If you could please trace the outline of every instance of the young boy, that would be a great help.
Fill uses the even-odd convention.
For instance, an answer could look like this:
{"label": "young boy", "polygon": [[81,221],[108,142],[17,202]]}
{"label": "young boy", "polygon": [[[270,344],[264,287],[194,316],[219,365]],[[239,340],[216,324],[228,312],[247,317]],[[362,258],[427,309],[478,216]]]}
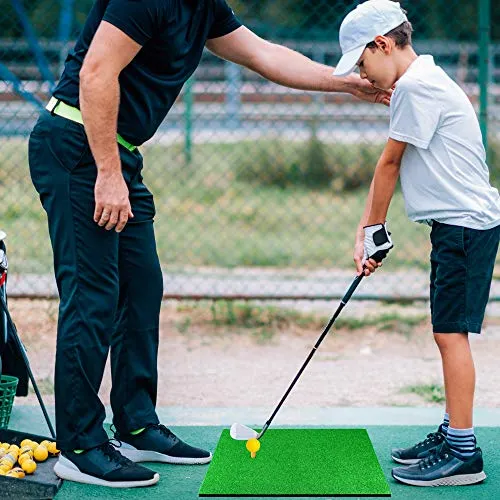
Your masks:
{"label": "young boy", "polygon": [[393,246],[385,221],[389,205],[399,175],[408,215],[411,220],[432,225],[431,238],[432,245],[430,285],[431,312],[434,337],[441,354],[446,398],[446,411],[443,423],[423,441],[410,448],[393,450],[392,459],[407,466],[392,469],[393,478],[404,483],[421,486],[462,485],[478,483],[486,478],[481,451],[477,446],[472,421],[475,373],[467,333],[479,334],[488,298],[500,233],[500,200],[498,191],[490,185],[480,130],[474,110],[466,95],[428,55],[417,56],[411,45],[412,27],[398,3],[387,0],[370,0],[361,4],[344,19],[340,29],[340,39],[343,55],[335,71],[335,75],[347,75],[357,66],[361,76],[380,89],[394,89],[391,100],[389,138],[376,167],[365,210],[356,234],[354,258],[359,273],[371,274],[379,266],[378,262]]}

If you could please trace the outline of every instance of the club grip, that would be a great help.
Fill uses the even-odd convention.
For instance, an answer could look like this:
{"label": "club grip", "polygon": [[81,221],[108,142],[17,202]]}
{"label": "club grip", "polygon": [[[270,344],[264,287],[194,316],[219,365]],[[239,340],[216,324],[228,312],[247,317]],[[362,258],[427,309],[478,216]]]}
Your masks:
{"label": "club grip", "polygon": [[387,255],[390,249],[385,249],[387,250],[379,250],[374,254],[371,256],[369,258],[375,260],[375,262],[380,263]]}
{"label": "club grip", "polygon": [[345,304],[348,302],[351,297],[364,276],[364,271],[363,273],[355,278],[348,289],[344,295],[342,299],[342,303]]}

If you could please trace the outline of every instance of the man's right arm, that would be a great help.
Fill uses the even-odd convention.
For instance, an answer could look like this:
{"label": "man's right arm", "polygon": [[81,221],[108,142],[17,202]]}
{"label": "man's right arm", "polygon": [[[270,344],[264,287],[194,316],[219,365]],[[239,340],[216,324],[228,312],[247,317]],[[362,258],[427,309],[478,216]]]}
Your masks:
{"label": "man's right arm", "polygon": [[121,72],[132,60],[142,47],[122,31],[106,21],[102,21],[91,43],[80,72],[80,105],[86,133],[98,170],[95,192],[96,203],[94,217],[95,222],[109,230],[116,226],[116,231],[121,231],[132,214],[128,194],[128,189],[123,178],[117,140],[117,121],[120,95],[118,78]]}

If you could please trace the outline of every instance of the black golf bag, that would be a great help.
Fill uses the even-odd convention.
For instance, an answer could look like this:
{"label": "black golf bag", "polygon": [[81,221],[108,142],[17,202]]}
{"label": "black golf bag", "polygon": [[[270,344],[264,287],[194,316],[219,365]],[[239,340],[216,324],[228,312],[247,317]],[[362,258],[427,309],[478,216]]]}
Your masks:
{"label": "black golf bag", "polygon": [[16,376],[19,380],[16,392],[16,396],[27,396],[29,380],[31,382],[52,437],[55,438],[55,433],[32,372],[30,366],[26,350],[19,337],[17,330],[8,310],[7,299],[7,283],[8,265],[5,242],[4,241],[6,236],[4,232],[0,231],[0,374]]}
{"label": "black golf bag", "polygon": [[16,396],[27,396],[28,392],[28,385],[29,377],[26,365],[25,365],[20,347],[16,341],[16,335],[10,326],[8,319],[7,298],[7,271],[8,265],[7,260],[5,243],[2,239],[0,242],[0,374],[15,376],[19,379],[17,387]]}

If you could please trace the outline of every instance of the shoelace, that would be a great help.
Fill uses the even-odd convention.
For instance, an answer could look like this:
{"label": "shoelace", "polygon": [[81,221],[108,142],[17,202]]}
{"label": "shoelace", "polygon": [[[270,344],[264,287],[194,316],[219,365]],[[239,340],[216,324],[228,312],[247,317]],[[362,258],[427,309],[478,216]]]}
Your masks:
{"label": "shoelace", "polygon": [[418,443],[415,447],[417,448],[422,447],[432,442],[440,442],[444,439],[443,438],[440,432],[434,432],[427,435],[426,439]]}
{"label": "shoelace", "polygon": [[427,457],[421,460],[419,463],[421,469],[429,468],[439,463],[443,460],[448,459],[449,455],[446,450],[443,446],[438,449],[434,451]]}
{"label": "shoelace", "polygon": [[[130,460],[122,455],[115,447],[115,446],[111,444],[111,440],[98,447],[104,454],[108,458],[110,462],[116,462],[120,465],[126,465],[130,464]],[[121,447],[121,442],[115,439],[114,440],[120,445],[117,447]]]}
{"label": "shoelace", "polygon": [[178,439],[173,432],[164,425],[162,424],[152,424],[147,427],[150,428],[157,429],[168,438],[172,437],[176,442]]}

